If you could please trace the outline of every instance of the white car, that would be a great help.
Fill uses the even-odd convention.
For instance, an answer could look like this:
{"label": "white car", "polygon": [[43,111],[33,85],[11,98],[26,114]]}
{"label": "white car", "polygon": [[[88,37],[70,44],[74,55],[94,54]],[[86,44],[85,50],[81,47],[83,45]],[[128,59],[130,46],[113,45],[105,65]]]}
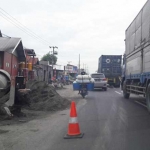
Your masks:
{"label": "white car", "polygon": [[107,91],[107,79],[106,79],[104,74],[102,73],[95,73],[91,74],[91,76],[94,80],[94,88],[101,88],[105,91]]}

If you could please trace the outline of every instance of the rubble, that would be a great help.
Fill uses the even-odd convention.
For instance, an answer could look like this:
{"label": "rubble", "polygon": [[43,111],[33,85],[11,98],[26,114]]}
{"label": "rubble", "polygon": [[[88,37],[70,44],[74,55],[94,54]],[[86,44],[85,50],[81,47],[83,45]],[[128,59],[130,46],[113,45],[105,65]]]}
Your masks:
{"label": "rubble", "polygon": [[[54,87],[51,85],[49,85],[42,81],[29,81],[26,86],[26,89],[24,89],[18,90],[17,95],[17,104],[19,105],[7,106],[6,104],[0,105],[0,118],[1,124],[6,124],[4,123],[7,122],[11,124],[13,122],[9,122],[9,120],[13,120],[18,122],[18,119],[16,118],[21,118],[21,120],[30,120],[36,117],[43,115],[49,111],[53,111],[62,110],[68,108],[69,105],[70,107],[70,101],[67,99],[62,97],[56,92],[55,87]],[[4,97],[4,101],[7,98],[9,94]],[[3,122],[1,121],[4,120],[5,120],[5,122]]]}
{"label": "rubble", "polygon": [[10,93],[9,91],[8,93],[1,97],[0,98],[0,106],[4,105],[9,99]]}
{"label": "rubble", "polygon": [[0,115],[8,117],[8,118],[12,116],[11,111],[10,113],[9,107],[4,103],[7,101],[8,101],[10,95],[9,91],[7,94],[0,98]]}
{"label": "rubble", "polygon": [[10,110],[8,106],[5,104],[4,104],[0,106],[0,120],[10,119],[14,116],[13,115]]}
{"label": "rubble", "polygon": [[60,110],[65,108],[70,105],[70,101],[62,97],[56,92],[55,88],[51,85],[49,85],[42,81],[29,81],[31,82],[27,83],[27,88],[31,90],[31,92],[27,93],[30,95],[26,96],[30,98],[29,103],[30,101],[29,108],[29,109],[33,110],[44,111],[51,111]]}

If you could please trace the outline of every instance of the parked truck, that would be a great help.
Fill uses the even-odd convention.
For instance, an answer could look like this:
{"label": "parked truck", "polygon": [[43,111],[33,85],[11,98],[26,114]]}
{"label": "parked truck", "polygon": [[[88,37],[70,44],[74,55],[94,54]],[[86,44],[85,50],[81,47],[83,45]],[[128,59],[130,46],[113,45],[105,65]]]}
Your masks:
{"label": "parked truck", "polygon": [[124,98],[128,99],[129,98],[131,93],[139,95],[143,95],[146,99],[148,111],[150,112],[150,10],[150,0],[148,0],[146,3],[132,22],[126,30],[125,37],[126,35],[125,42],[125,52],[123,61],[124,63],[124,68],[121,85],[122,87]]}
{"label": "parked truck", "polygon": [[100,59],[99,57],[98,69],[98,73],[104,73],[106,78],[107,78],[108,83],[110,86],[119,87],[120,87],[121,72],[122,56],[123,55],[101,55]]}

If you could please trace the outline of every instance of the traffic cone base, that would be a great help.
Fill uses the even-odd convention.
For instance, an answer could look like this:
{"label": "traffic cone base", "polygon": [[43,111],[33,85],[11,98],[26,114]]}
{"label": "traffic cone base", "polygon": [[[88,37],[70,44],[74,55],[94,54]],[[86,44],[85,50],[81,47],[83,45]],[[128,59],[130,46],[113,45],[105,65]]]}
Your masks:
{"label": "traffic cone base", "polygon": [[64,137],[64,139],[68,139],[81,138],[84,136],[84,133],[80,133],[79,135],[70,135],[66,134]]}

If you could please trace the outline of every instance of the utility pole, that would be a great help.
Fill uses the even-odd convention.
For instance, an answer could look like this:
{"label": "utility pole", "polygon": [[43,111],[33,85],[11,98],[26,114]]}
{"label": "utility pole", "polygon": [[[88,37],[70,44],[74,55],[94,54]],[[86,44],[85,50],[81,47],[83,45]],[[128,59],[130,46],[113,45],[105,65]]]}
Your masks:
{"label": "utility pole", "polygon": [[89,70],[87,65],[87,71],[89,75]]}
{"label": "utility pole", "polygon": [[85,68],[84,70],[87,74],[86,69],[86,63],[85,65],[84,69]]}
{"label": "utility pole", "polygon": [[2,37],[2,34],[0,29],[0,37]]}
{"label": "utility pole", "polygon": [[57,48],[59,47],[54,46],[50,46],[48,47],[53,49],[52,54],[53,55],[52,58],[52,68],[51,77],[53,77],[53,67],[54,59],[53,61],[54,54],[57,55],[57,52],[54,51],[55,48],[59,49]]}
{"label": "utility pole", "polygon": [[80,53],[79,55],[79,75],[80,73]]}
{"label": "utility pole", "polygon": [[84,68],[84,62],[83,65],[83,71],[85,71]]}

